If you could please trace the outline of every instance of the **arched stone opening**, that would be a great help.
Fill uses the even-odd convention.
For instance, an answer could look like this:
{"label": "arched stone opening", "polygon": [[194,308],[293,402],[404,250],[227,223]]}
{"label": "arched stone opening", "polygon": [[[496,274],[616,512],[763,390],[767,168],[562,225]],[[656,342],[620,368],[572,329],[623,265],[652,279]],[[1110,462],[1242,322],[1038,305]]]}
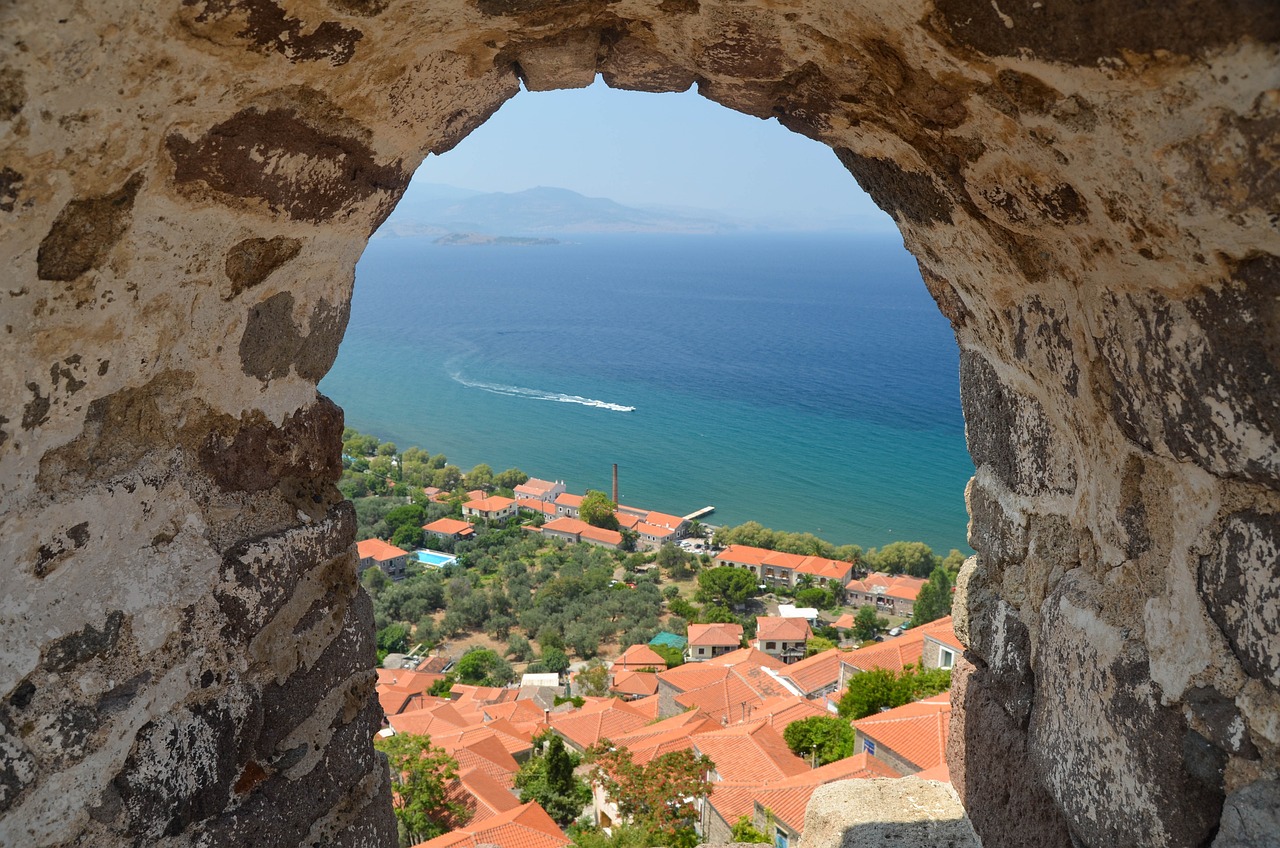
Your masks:
{"label": "arched stone opening", "polygon": [[968,494],[976,559],[965,571],[960,626],[974,665],[958,695],[957,782],[987,843],[1204,844],[1220,825],[1224,841],[1274,809],[1280,754],[1280,626],[1275,603],[1280,483],[1275,135],[1280,124],[1280,21],[1262,0],[1207,10],[1191,4],[910,2],[863,7],[665,0],[655,8],[624,2],[317,0],[197,0],[181,5],[101,4],[88,13],[68,3],[0,10],[0,238],[11,261],[1,316],[5,378],[0,385],[0,559],[9,566],[0,595],[0,800],[4,835],[28,843],[382,844],[391,835],[386,783],[367,744],[374,722],[367,601],[355,591],[350,510],[335,492],[341,413],[313,392],[342,335],[355,259],[425,153],[452,147],[518,89],[586,85],[598,70],[612,86],[653,91],[687,88],[826,142],[896,221],[960,343],[969,442],[978,470]]}

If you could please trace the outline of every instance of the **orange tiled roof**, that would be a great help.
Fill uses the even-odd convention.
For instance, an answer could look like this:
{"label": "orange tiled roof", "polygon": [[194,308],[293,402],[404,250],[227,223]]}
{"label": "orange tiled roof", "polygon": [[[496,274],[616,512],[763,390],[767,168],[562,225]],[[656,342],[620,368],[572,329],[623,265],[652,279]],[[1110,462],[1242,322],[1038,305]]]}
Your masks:
{"label": "orange tiled roof", "polygon": [[807,556],[736,544],[726,547],[715,559],[719,562],[745,564],[758,568],[763,567],[780,567],[821,578],[841,580],[848,576],[852,569],[852,563],[815,556]]}
{"label": "orange tiled roof", "polygon": [[580,532],[581,537],[616,546],[621,544],[622,540],[621,534],[616,531],[603,528],[599,528],[588,524],[587,527]]}
{"label": "orange tiled roof", "polygon": [[500,846],[504,848],[560,848],[571,842],[544,810],[534,801],[495,815],[474,824],[469,823],[462,828],[418,844],[413,848],[478,848],[482,846]]}
{"label": "orange tiled roof", "polygon": [[805,699],[799,696],[789,695],[770,698],[762,703],[754,715],[764,715],[775,729],[782,733],[792,722],[818,716],[828,716],[832,714],[816,702]]}
{"label": "orange tiled roof", "polygon": [[844,613],[833,622],[832,626],[838,630],[844,630],[853,629],[855,622],[855,615],[851,613]]}
{"label": "orange tiled roof", "polygon": [[636,729],[611,740],[617,745],[631,751],[634,762],[644,764],[656,757],[674,750],[681,750],[691,747],[693,737],[703,733],[721,729],[722,725],[699,710],[691,710]]}
{"label": "orange tiled roof", "polygon": [[847,653],[833,648],[813,655],[788,666],[779,674],[806,695],[828,686],[836,685],[839,681],[841,658]]}
{"label": "orange tiled roof", "polygon": [[372,558],[376,561],[383,562],[399,557],[406,556],[407,552],[380,539],[372,538],[357,542],[358,554],[360,559]]}
{"label": "orange tiled roof", "polygon": [[866,778],[895,778],[899,776],[890,766],[871,755],[864,752],[779,782],[761,790],[754,801],[773,813],[775,817],[798,832],[803,832],[805,811],[812,794],[819,786],[838,780]]}
{"label": "orange tiled roof", "polygon": [[951,783],[948,763],[944,762],[931,768],[920,771],[910,776],[923,780],[930,780]]}
{"label": "orange tiled roof", "polygon": [[472,724],[454,731],[432,734],[433,743],[443,746],[447,742],[465,747],[475,742],[493,737],[497,739],[506,751],[514,757],[531,752],[533,747],[530,736],[521,732],[505,719],[500,719],[488,722]]}
{"label": "orange tiled roof", "polygon": [[954,631],[952,616],[947,616],[913,629],[924,637],[938,642],[959,652],[963,652],[966,648],[959,640]]}
{"label": "orange tiled roof", "polygon": [[464,534],[474,534],[474,529],[469,522],[451,518],[442,518],[421,527],[425,531],[439,533],[450,535]]}
{"label": "orange tiled roof", "polygon": [[475,735],[454,734],[432,738],[432,742],[442,748],[457,761],[459,771],[479,768],[507,789],[514,788],[514,775],[519,766],[495,733],[486,735],[474,734]]}
{"label": "orange tiled roof", "polygon": [[688,642],[691,647],[711,647],[736,646],[740,645],[743,634],[743,627],[737,624],[717,623],[710,624],[688,624]]}
{"label": "orange tiled roof", "polygon": [[524,483],[514,488],[515,493],[524,493],[540,495],[544,495],[556,486],[557,483],[536,478],[530,478]]}
{"label": "orange tiled roof", "polygon": [[504,497],[495,495],[493,496],[483,497],[484,493],[481,492],[482,497],[479,499],[474,499],[464,504],[465,508],[481,512],[496,512],[506,509],[515,503],[514,499]]}
{"label": "orange tiled roof", "polygon": [[632,514],[619,511],[615,511],[614,515],[617,520],[620,527],[630,529],[634,529],[643,522],[640,517]]}
{"label": "orange tiled roof", "polygon": [[595,527],[581,520],[566,515],[543,524],[542,530],[576,535],[585,538],[613,545],[620,545],[622,540],[621,534],[616,531]]}
{"label": "orange tiled roof", "polygon": [[757,631],[756,640],[806,641],[812,637],[812,632],[807,621],[800,618],[790,618],[771,616],[758,616],[757,621]]}
{"label": "orange tiled roof", "polygon": [[648,723],[649,719],[643,712],[630,706],[628,702],[615,698],[610,698],[585,705],[580,709],[565,713],[551,715],[549,724],[553,730],[580,749],[584,750],[604,738],[611,739]]}
{"label": "orange tiled roof", "polygon": [[473,768],[460,775],[450,788],[449,793],[450,799],[459,804],[470,814],[466,822],[466,826],[474,827],[499,814],[513,810],[521,805],[514,794],[480,769]]}
{"label": "orange tiled roof", "polygon": [[800,758],[791,752],[781,734],[767,720],[763,719],[700,734],[693,740],[696,750],[712,759],[720,782],[760,784],[809,771],[809,766]]}
{"label": "orange tiled roof", "polygon": [[650,525],[671,530],[677,530],[684,522],[682,517],[654,511],[649,511],[643,521]]}
{"label": "orange tiled roof", "polygon": [[[756,711],[770,698],[791,694],[783,684],[768,673],[766,669],[783,665],[770,657],[773,666],[743,658],[745,651],[736,651],[708,662],[686,664],[659,674],[660,687],[663,682],[676,691],[675,702],[682,707],[697,707],[716,720],[736,721],[761,716]],[[736,656],[737,661],[723,662]]]}
{"label": "orange tiled roof", "polygon": [[922,770],[934,768],[944,762],[951,708],[949,691],[939,695],[892,709],[853,722],[857,732],[875,741],[878,750],[882,746]]}
{"label": "orange tiled roof", "polygon": [[676,530],[663,526],[655,525],[645,522],[640,522],[634,526],[634,530],[639,534],[657,539],[664,539],[674,536]]}
{"label": "orange tiled roof", "polygon": [[628,702],[630,707],[645,717],[648,721],[652,722],[657,720],[659,716],[660,700],[658,695],[654,694]]}
{"label": "orange tiled roof", "polygon": [[576,508],[580,507],[584,496],[565,492],[558,495],[555,500],[556,505],[565,506]]}
{"label": "orange tiled roof", "polygon": [[629,647],[613,661],[612,666],[613,671],[633,671],[645,668],[653,668],[659,671],[666,670],[666,663],[662,656],[657,653],[646,644],[636,644]]}
{"label": "orange tiled roof", "polygon": [[878,668],[899,672],[906,667],[920,663],[923,653],[923,635],[918,629],[909,631],[901,636],[843,653],[841,657],[842,664],[861,671],[865,671]]}
{"label": "orange tiled roof", "polygon": [[775,670],[785,668],[785,664],[778,659],[753,647],[748,647],[725,653],[703,663],[721,666],[764,666]]}
{"label": "orange tiled roof", "polygon": [[852,563],[848,562],[832,560],[816,556],[808,556],[796,567],[796,571],[822,579],[842,581],[849,576],[852,570]]}
{"label": "orange tiled roof", "polygon": [[619,694],[637,696],[647,696],[656,694],[658,686],[656,673],[624,670],[615,674],[610,690]]}
{"label": "orange tiled roof", "polygon": [[517,498],[516,503],[519,508],[526,509],[546,515],[554,515],[556,511],[553,505],[540,500],[528,498]]}
{"label": "orange tiled roof", "polygon": [[921,587],[928,581],[904,575],[891,575],[875,572],[871,572],[862,580],[851,580],[846,585],[847,590],[873,595],[882,595],[899,600],[915,601]]}

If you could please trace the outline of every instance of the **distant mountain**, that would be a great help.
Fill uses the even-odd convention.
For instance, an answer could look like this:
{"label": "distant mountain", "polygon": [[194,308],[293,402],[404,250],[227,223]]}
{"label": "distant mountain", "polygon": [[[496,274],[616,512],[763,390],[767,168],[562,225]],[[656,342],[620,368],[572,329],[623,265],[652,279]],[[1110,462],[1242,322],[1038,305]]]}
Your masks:
{"label": "distant mountain", "polygon": [[563,188],[538,187],[515,193],[479,193],[447,186],[427,185],[414,187],[379,232],[386,236],[436,236],[454,233],[473,233],[493,235],[654,232],[717,233],[739,230],[738,224],[709,212],[705,216],[662,210],[648,210],[629,207],[605,198],[591,198]]}

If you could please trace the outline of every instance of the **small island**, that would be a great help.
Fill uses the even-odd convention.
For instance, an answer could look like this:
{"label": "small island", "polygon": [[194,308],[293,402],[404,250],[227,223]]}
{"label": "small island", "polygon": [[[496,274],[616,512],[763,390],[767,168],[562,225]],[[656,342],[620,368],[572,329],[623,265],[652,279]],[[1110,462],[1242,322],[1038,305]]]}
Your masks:
{"label": "small island", "polygon": [[479,233],[449,233],[435,239],[433,243],[441,245],[500,245],[533,246],[555,245],[560,244],[559,240],[552,238],[522,237],[516,236],[497,236]]}

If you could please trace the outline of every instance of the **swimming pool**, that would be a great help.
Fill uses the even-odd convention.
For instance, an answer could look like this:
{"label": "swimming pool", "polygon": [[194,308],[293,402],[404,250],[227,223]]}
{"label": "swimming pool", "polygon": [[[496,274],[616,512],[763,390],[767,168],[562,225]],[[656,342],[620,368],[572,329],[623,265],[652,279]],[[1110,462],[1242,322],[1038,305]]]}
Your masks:
{"label": "swimming pool", "polygon": [[456,557],[449,554],[432,550],[417,550],[415,553],[420,563],[429,566],[439,568],[452,564],[456,562]]}

